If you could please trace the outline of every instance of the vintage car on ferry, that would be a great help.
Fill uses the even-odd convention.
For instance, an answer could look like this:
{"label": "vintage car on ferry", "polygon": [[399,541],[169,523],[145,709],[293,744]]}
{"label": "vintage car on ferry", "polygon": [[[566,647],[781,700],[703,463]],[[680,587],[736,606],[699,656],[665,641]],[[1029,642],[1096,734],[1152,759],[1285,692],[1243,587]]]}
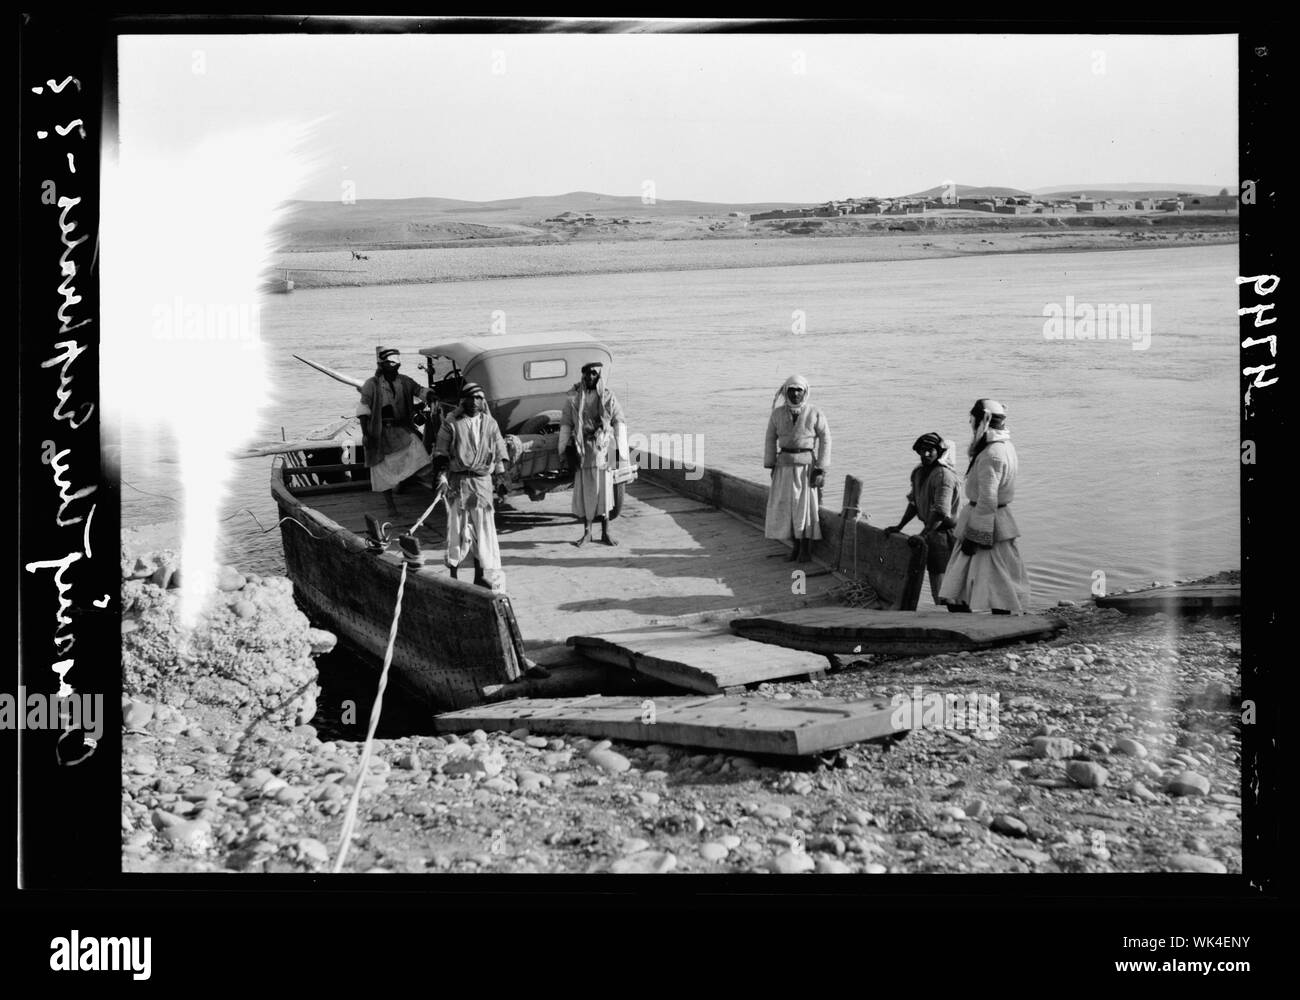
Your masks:
{"label": "vintage car on ferry", "polygon": [[[511,458],[495,476],[499,495],[527,494],[537,507],[505,514],[507,594],[449,577],[438,554],[441,505],[427,489],[408,488],[394,498],[402,514],[395,525],[379,521],[357,418],[347,416],[303,437],[249,447],[242,457],[274,456],[269,487],[278,510],[286,573],[293,582],[295,599],[313,622],[336,633],[343,644],[377,668],[390,657],[394,682],[409,702],[442,711],[513,697],[544,681],[530,680],[525,635],[533,649],[566,650],[568,637],[663,628],[709,614],[735,617],[741,609],[774,610],[826,599],[830,586],[853,579],[867,587],[872,608],[915,610],[925,571],[925,547],[883,532],[858,516],[856,506],[820,511],[822,537],[813,550],[829,572],[809,575],[807,589],[792,590],[785,570],[772,564],[784,546],[762,536],[769,487],[717,469],[688,470],[649,454],[640,470],[624,436],[611,444],[605,463],[621,508],[625,485],[633,487],[623,514],[638,545],[570,556],[567,502],[547,495],[571,487],[574,473],[560,470],[560,415],[585,363],[613,361],[608,346],[582,333],[524,336],[466,337],[420,349],[430,400],[424,432],[430,436],[457,405],[464,381],[478,382],[506,439]],[[563,682],[577,687],[546,689],[557,696],[591,693],[592,675],[579,670]],[[363,381],[294,355],[330,377],[360,391]],[[637,657],[619,669],[637,673],[645,663]],[[615,682],[600,672],[597,689]],[[400,629],[394,605],[400,592]]]}
{"label": "vintage car on ferry", "polygon": [[[573,471],[563,471],[558,447],[561,417],[567,395],[578,380],[583,365],[597,360],[607,367],[613,359],[608,347],[589,335],[574,333],[543,335],[506,335],[463,338],[420,349],[433,403],[424,429],[425,443],[431,450],[439,425],[458,405],[461,386],[469,380],[483,387],[489,410],[506,439],[511,458],[504,471],[495,477],[499,497],[522,493],[537,501],[548,493],[572,487]],[[620,425],[617,440],[611,440],[604,467],[611,482],[614,505],[610,517],[617,517],[622,507],[626,484],[636,479],[637,467],[628,451],[626,428]]]}

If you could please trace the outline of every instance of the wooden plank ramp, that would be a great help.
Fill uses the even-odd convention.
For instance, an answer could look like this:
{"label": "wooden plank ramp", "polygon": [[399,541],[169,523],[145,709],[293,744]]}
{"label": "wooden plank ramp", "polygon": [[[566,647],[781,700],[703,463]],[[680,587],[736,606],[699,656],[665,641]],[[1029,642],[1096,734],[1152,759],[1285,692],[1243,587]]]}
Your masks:
{"label": "wooden plank ramp", "polygon": [[881,653],[916,654],[983,649],[1008,643],[1049,638],[1065,628],[1062,622],[1039,615],[956,614],[944,611],[887,611],[827,606],[732,620],[731,627],[738,636],[764,643],[823,654]]}
{"label": "wooden plank ramp", "polygon": [[721,693],[766,681],[799,676],[822,676],[829,666],[824,656],[800,651],[776,651],[770,645],[755,643],[732,634],[724,628],[700,630],[677,625],[662,625],[589,635],[572,636],[567,641],[586,658],[653,677],[685,689],[710,694]]}
{"label": "wooden plank ramp", "polygon": [[890,737],[909,729],[911,724],[884,699],[845,700],[831,698],[777,702],[763,698],[726,696],[611,697],[595,695],[577,698],[521,699],[441,714],[432,719],[435,730],[441,733],[527,728],[531,733],[592,736],[634,742],[671,744],[746,754],[809,755],[863,741]]}
{"label": "wooden plank ramp", "polygon": [[1241,611],[1241,585],[1221,584],[1203,584],[1153,588],[1131,593],[1108,595],[1094,598],[1096,606],[1117,609],[1127,614],[1144,615],[1160,612],[1170,615],[1207,614],[1235,614]]}

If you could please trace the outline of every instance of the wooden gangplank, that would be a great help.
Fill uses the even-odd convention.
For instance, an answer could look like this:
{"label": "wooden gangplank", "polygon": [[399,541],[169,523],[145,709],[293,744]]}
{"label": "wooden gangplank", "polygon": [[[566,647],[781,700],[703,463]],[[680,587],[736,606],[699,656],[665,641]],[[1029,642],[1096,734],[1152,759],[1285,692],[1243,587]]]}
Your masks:
{"label": "wooden gangplank", "polygon": [[1062,622],[1042,615],[998,615],[971,613],[887,611],[827,606],[731,620],[731,629],[739,636],[761,643],[824,654],[881,653],[915,655],[942,652],[983,649],[1008,643],[1049,638],[1065,628]]}
{"label": "wooden gangplank", "polygon": [[821,676],[829,665],[824,657],[813,653],[791,650],[775,651],[768,645],[755,643],[732,634],[724,628],[699,630],[677,625],[659,625],[569,638],[567,642],[586,658],[656,678],[684,689],[710,694],[720,693],[767,681],[800,676]]}
{"label": "wooden gangplank", "polygon": [[726,751],[742,754],[809,755],[864,741],[891,737],[910,728],[909,713],[899,713],[884,699],[855,700],[831,699],[777,701],[756,697],[715,696],[613,697],[595,695],[577,698],[521,699],[441,714],[433,718],[434,729],[441,733],[524,728],[538,734],[579,735],[646,743],[659,743]]}
{"label": "wooden gangplank", "polygon": [[1096,606],[1116,609],[1131,615],[1146,615],[1161,612],[1171,615],[1207,614],[1235,614],[1241,611],[1241,585],[1221,584],[1203,584],[1153,588],[1131,593],[1108,595],[1094,598]]}

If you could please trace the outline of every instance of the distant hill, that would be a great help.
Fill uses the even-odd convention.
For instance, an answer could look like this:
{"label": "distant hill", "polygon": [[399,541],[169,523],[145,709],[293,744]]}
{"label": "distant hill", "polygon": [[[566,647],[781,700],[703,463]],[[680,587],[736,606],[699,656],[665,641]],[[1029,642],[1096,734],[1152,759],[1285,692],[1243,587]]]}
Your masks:
{"label": "distant hill", "polygon": [[337,201],[292,201],[282,237],[286,247],[335,247],[393,245],[423,245],[480,240],[514,241],[552,238],[563,227],[547,223],[563,216],[591,216],[606,220],[625,218],[666,223],[710,217],[728,217],[731,212],[748,214],[801,207],[799,203],[717,203],[680,200],[657,200],[647,205],[639,195],[613,196],[590,192],[572,193],[480,202],[442,198],[370,199],[347,204]]}
{"label": "distant hill", "polygon": [[566,211],[580,214],[617,212],[645,217],[715,215],[738,211],[748,214],[778,209],[800,207],[802,203],[717,203],[683,200],[657,200],[647,204],[640,195],[614,196],[582,191],[556,195],[535,196],[479,202],[439,198],[382,199],[360,200],[350,206],[336,201],[300,201],[292,203],[297,217],[310,224],[312,220],[327,219],[331,222],[345,218],[352,223],[386,221],[399,218],[406,221],[436,220],[445,221],[447,217],[463,218],[468,215],[494,216],[493,221],[508,221],[524,223],[558,215]]}
{"label": "distant hill", "polygon": [[[1008,187],[976,186],[970,186],[957,184],[955,185],[957,198],[1017,197],[1028,197],[1030,192]],[[940,198],[950,189],[944,186],[938,186],[927,190],[908,195],[898,196],[909,198]]]}
{"label": "distant hill", "polygon": [[534,215],[556,215],[565,211],[580,213],[610,212],[614,211],[642,216],[672,216],[710,214],[726,214],[733,211],[749,213],[797,207],[799,203],[719,203],[685,200],[657,199],[648,205],[640,195],[615,196],[591,192],[579,191],[559,195],[535,196],[478,203],[482,212],[520,211]]}

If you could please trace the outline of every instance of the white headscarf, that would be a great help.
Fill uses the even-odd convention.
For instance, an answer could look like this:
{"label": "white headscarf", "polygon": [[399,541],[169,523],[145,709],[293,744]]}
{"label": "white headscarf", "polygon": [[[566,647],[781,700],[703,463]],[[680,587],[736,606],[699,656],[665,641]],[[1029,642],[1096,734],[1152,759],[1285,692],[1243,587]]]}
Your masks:
{"label": "white headscarf", "polygon": [[1001,417],[1005,421],[1006,411],[1000,402],[985,398],[977,401],[972,410],[972,416],[976,416],[976,410],[980,411],[978,421],[974,427],[971,442],[968,448],[968,453],[972,459],[977,454],[994,417]]}
{"label": "white headscarf", "polygon": [[953,442],[945,438],[941,438],[941,449],[935,464],[943,465],[949,468],[954,472],[958,471],[956,467],[954,455],[955,449]]}
{"label": "white headscarf", "polygon": [[[803,404],[807,402],[810,394],[810,386],[807,379],[801,375],[790,375],[777,391],[773,404],[774,409],[784,403],[792,415],[796,415],[801,411]],[[803,402],[798,406],[792,405],[786,397],[787,390],[794,385],[803,389]]]}

